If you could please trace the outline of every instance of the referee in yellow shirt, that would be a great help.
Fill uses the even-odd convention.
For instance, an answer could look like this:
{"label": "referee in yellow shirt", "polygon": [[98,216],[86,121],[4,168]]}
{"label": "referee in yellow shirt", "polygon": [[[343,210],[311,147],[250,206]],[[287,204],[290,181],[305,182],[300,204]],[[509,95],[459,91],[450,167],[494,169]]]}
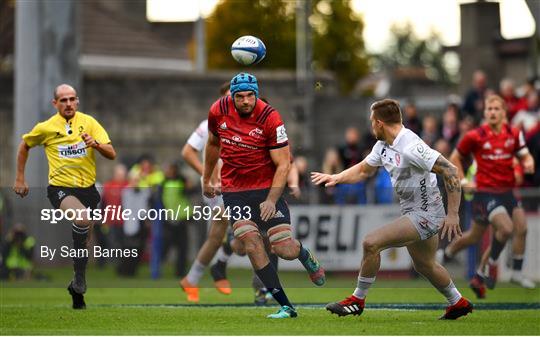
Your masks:
{"label": "referee in yellow shirt", "polygon": [[[75,89],[69,85],[63,84],[55,88],[52,104],[57,109],[57,113],[46,121],[39,123],[28,133],[22,136],[22,140],[18,148],[16,180],[13,189],[16,194],[25,197],[29,192],[24,173],[29,151],[34,146],[43,145],[49,165],[49,185],[47,189],[47,196],[54,207],[62,210],[95,209],[101,199],[94,185],[96,176],[95,153],[96,151],[106,158],[113,160],[117,156],[106,131],[93,117],[78,111],[79,101]],[[72,298],[74,309],[82,309],[86,307],[83,296],[86,291],[86,284],[85,273],[88,257],[74,257],[74,277],[67,288]],[[86,212],[81,212],[82,218],[74,220],[72,225],[73,249],[86,249],[89,230],[93,223]]]}

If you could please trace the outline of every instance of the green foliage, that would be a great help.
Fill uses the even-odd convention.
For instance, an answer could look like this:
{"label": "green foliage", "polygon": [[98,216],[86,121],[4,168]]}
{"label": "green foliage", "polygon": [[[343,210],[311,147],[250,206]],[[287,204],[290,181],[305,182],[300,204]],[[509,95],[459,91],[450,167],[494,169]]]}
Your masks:
{"label": "green foliage", "polygon": [[253,35],[263,40],[267,49],[267,58],[257,65],[258,68],[273,69],[291,68],[295,66],[295,30],[294,3],[278,0],[245,1],[231,0],[221,0],[207,20],[207,37],[208,67],[214,69],[223,69],[240,68],[239,64],[235,62],[230,53],[231,44],[239,37],[245,35]]}
{"label": "green foliage", "polygon": [[354,86],[357,80],[369,73],[368,57],[366,53],[362,34],[364,26],[361,17],[354,13],[350,5],[350,0],[316,0],[313,7],[314,11],[310,20],[314,27],[314,57],[316,69],[326,70],[330,70],[335,72],[343,92],[349,92]]}
{"label": "green foliage", "polygon": [[384,69],[394,69],[402,67],[406,67],[421,68],[425,69],[427,77],[433,80],[448,84],[455,84],[457,81],[457,72],[453,71],[448,64],[441,40],[437,33],[432,32],[427,39],[421,39],[417,37],[413,30],[412,24],[410,22],[402,26],[398,25],[393,25],[391,29],[391,43],[387,50],[377,56],[375,62],[377,68]]}
{"label": "green foliage", "polygon": [[[208,66],[212,69],[227,69],[238,68],[240,65],[234,61],[230,54],[230,46],[235,39],[243,35],[253,35],[262,39],[267,47],[267,57],[256,67],[267,69],[294,69],[296,65],[296,31],[295,8],[296,2],[284,0],[261,0],[255,1],[233,0],[221,0],[207,20],[207,36]],[[351,10],[350,0],[313,0],[310,21],[313,31],[313,53],[315,70],[327,70],[335,72],[343,92],[349,92],[354,86],[357,80],[368,73],[369,69],[362,36],[363,20]]]}

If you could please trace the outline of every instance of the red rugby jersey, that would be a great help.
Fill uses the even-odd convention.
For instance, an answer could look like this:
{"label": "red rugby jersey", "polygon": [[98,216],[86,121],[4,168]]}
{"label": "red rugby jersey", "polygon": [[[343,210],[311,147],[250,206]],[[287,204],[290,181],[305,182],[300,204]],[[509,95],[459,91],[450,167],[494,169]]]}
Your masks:
{"label": "red rugby jersey", "polygon": [[222,190],[228,192],[256,189],[270,188],[276,169],[270,155],[270,150],[283,147],[288,145],[288,139],[282,119],[278,111],[258,98],[252,114],[247,118],[241,118],[235,108],[233,101],[229,95],[218,100],[211,106],[208,118],[208,130],[219,138],[221,146],[220,157],[224,163],[221,170]]}
{"label": "red rugby jersey", "polygon": [[507,191],[515,186],[515,181],[513,159],[518,152],[526,148],[525,140],[522,132],[515,128],[510,127],[507,123],[502,125],[501,132],[497,134],[486,124],[466,133],[462,140],[458,143],[457,148],[461,155],[466,156],[473,155],[477,163],[476,184],[479,190],[485,189],[495,192],[503,192]]}

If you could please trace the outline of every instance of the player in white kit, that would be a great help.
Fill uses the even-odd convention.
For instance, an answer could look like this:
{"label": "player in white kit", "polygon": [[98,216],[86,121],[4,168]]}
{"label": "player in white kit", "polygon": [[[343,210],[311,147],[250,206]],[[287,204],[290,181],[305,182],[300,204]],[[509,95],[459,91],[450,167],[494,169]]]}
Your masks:
{"label": "player in white kit", "polygon": [[[363,241],[363,255],[356,289],[353,294],[342,301],[328,304],[326,309],[340,316],[361,314],[364,308],[365,298],[369,288],[373,283],[380,266],[380,252],[388,248],[405,246],[413,261],[414,268],[429,280],[435,288],[445,296],[449,304],[441,319],[456,319],[471,312],[473,308],[472,304],[462,296],[453,283],[447,270],[434,260],[438,244],[438,233],[440,229],[442,238],[447,235],[449,240],[461,234],[458,212],[461,194],[460,182],[456,167],[436,151],[427,146],[416,134],[403,126],[401,111],[397,100],[385,99],[374,103],[371,107],[371,124],[373,132],[378,141],[368,156],[360,163],[338,174],[331,175],[315,172],[311,175],[313,183],[328,187],[343,183],[348,184],[364,180],[375,173],[379,166],[384,166],[391,176],[392,184],[399,197],[402,216],[394,221],[379,228],[366,235]],[[448,214],[445,214],[442,199],[437,186],[435,173],[443,176],[448,197]]]}
{"label": "player in white kit", "polygon": [[[195,260],[186,276],[180,281],[180,285],[186,293],[188,302],[199,302],[199,289],[198,284],[206,268],[217,252],[217,261],[211,268],[211,274],[214,280],[215,287],[219,292],[227,295],[232,292],[230,283],[226,277],[226,263],[232,253],[231,247],[226,244],[222,246],[223,240],[229,226],[228,218],[219,216],[212,212],[212,219],[210,229],[206,240],[200,249]],[[203,165],[198,155],[203,152],[205,146],[208,139],[208,120],[203,120],[189,138],[182,151],[182,155],[186,162],[202,176],[203,170]],[[208,198],[203,195],[203,199],[206,205],[214,211],[219,208],[223,211],[224,206],[222,196],[218,195],[212,198]],[[229,82],[226,82],[220,89],[221,96],[225,96],[229,94]],[[220,185],[219,179],[220,174],[214,171],[212,185]],[[217,165],[217,171],[221,165]]]}

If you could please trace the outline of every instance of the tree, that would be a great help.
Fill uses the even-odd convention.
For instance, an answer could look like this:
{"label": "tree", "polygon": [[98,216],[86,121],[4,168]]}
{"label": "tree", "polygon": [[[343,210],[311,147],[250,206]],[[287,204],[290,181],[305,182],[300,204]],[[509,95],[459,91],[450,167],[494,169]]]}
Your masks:
{"label": "tree", "polygon": [[369,71],[369,59],[366,53],[362,34],[364,25],[362,19],[352,11],[349,0],[318,0],[314,2],[314,12],[310,20],[313,24],[314,38],[314,57],[316,69],[330,70],[335,72],[341,88],[343,92],[349,92],[354,86],[358,79],[366,75]]}
{"label": "tree", "polygon": [[448,63],[447,56],[444,51],[442,45],[441,38],[433,31],[427,39],[420,39],[415,34],[411,23],[407,23],[403,26],[393,25],[391,29],[391,43],[387,50],[377,56],[375,64],[377,68],[395,70],[393,69],[408,67],[425,69],[426,77],[450,85],[457,83],[457,72],[452,70]]}
{"label": "tree", "polygon": [[239,37],[243,35],[251,35],[259,37],[265,44],[267,49],[267,60],[263,60],[257,67],[271,69],[295,68],[295,27],[294,8],[290,2],[279,0],[244,1],[230,0],[221,0],[207,20],[207,37],[208,67],[216,69],[238,68],[239,64],[235,62],[230,53],[231,44]]}
{"label": "tree", "polygon": [[[207,47],[209,68],[218,69],[238,68],[239,66],[230,55],[230,46],[235,39],[243,35],[253,35],[262,39],[267,48],[267,58],[256,67],[270,69],[294,69],[296,65],[296,38],[295,1],[281,0],[221,0],[207,20]],[[313,29],[314,70],[329,70],[334,71],[343,92],[348,92],[353,88],[356,81],[368,73],[368,58],[365,52],[362,34],[363,30],[363,20],[353,12],[350,6],[350,0],[311,0],[313,4],[313,12],[310,17],[310,23]]]}

